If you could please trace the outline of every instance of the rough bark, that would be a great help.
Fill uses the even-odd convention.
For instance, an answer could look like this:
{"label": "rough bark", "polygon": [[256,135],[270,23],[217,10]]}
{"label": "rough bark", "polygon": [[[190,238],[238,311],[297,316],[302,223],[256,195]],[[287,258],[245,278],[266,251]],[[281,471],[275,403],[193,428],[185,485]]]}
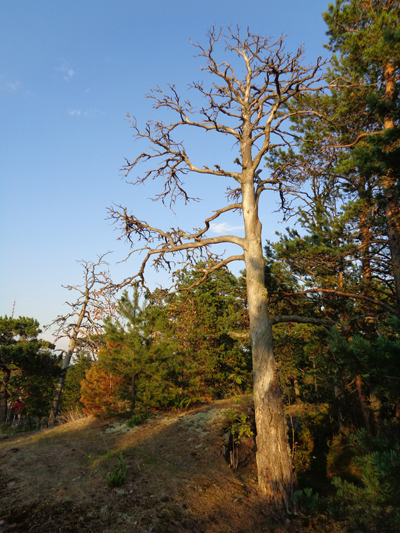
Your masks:
{"label": "rough bark", "polygon": [[[258,214],[258,207],[255,197],[253,175],[251,171],[242,174],[243,216],[245,228],[246,244],[244,252],[246,268],[247,295],[250,321],[250,334],[253,363],[253,393],[257,434],[257,462],[259,490],[265,494],[269,502],[281,508],[283,504],[288,511],[292,508],[292,496],[296,486],[296,477],[293,468],[284,413],[283,396],[276,362],[273,349],[272,328],[268,307],[268,293],[265,287],[265,266],[261,238],[261,224]],[[251,146],[249,138],[247,144],[243,143],[242,148],[243,166],[251,167]]]}
{"label": "rough bark", "polygon": [[[389,174],[383,178],[383,188],[385,199],[385,210],[388,239],[392,264],[392,270],[395,282],[396,297],[398,306],[400,306],[400,208],[395,178]],[[395,70],[393,65],[390,61],[385,67],[384,75],[385,85],[385,98],[389,103],[393,103],[395,84],[394,74]],[[384,129],[387,130],[395,127],[394,120],[389,113],[385,118],[384,123]]]}

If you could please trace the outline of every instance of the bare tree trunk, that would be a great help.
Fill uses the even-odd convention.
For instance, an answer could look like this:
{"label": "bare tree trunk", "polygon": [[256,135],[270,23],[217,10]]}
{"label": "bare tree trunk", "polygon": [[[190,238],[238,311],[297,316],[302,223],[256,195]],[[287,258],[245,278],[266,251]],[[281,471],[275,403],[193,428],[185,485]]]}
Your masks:
{"label": "bare tree trunk", "polygon": [[0,367],[3,373],[3,378],[0,383],[0,425],[7,424],[7,408],[8,392],[7,388],[11,373],[10,369],[4,365]]}
{"label": "bare tree trunk", "polygon": [[280,509],[283,504],[288,511],[292,508],[292,496],[297,481],[293,468],[284,414],[283,397],[279,376],[273,350],[272,327],[268,307],[268,293],[265,287],[264,273],[265,269],[261,238],[261,223],[258,216],[258,207],[255,200],[253,175],[242,176],[243,214],[245,224],[246,242],[245,254],[247,290],[250,322],[250,333],[253,363],[253,392],[255,412],[257,452],[258,482],[260,491],[265,494],[268,502]]}
{"label": "bare tree trunk", "polygon": [[389,245],[392,265],[392,271],[394,278],[397,303],[400,307],[400,210],[398,201],[395,197],[395,186],[394,179],[385,178],[385,193],[386,203],[385,210]]}
{"label": "bare tree trunk", "polygon": [[86,294],[77,322],[71,335],[67,353],[66,354],[62,364],[61,374],[58,382],[53,401],[53,405],[49,420],[49,426],[53,426],[58,413],[62,392],[65,383],[68,370],[76,344],[76,342],[82,322],[85,316],[88,303],[90,299],[90,295],[88,287],[86,285]]}
{"label": "bare tree trunk", "polygon": [[291,499],[296,481],[293,469],[285,422],[282,391],[273,350],[272,335],[272,329],[268,313],[267,292],[263,282],[264,263],[260,245],[260,252],[257,266],[254,255],[246,264],[248,296],[250,319],[250,331],[253,361],[253,389],[257,435],[257,462],[259,487],[262,493],[266,494],[268,501],[281,508],[283,503],[288,511],[291,507]]}
{"label": "bare tree trunk", "polygon": [[53,426],[58,413],[62,392],[66,379],[67,373],[71,360],[75,347],[76,341],[76,337],[72,337],[70,340],[68,350],[63,361],[62,366],[62,372],[59,379],[54,396],[52,410],[50,414],[49,421],[49,426]]}

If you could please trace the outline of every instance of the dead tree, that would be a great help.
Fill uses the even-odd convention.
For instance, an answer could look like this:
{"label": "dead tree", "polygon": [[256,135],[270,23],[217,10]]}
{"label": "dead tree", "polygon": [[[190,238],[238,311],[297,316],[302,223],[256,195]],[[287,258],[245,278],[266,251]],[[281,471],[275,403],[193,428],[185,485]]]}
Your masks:
{"label": "dead tree", "polygon": [[65,315],[57,317],[55,321],[47,327],[56,326],[55,337],[56,342],[63,338],[69,338],[69,344],[62,363],[62,372],[54,396],[52,409],[49,419],[49,424],[53,425],[58,413],[61,396],[72,357],[76,348],[86,348],[92,351],[94,347],[98,346],[102,328],[101,321],[104,304],[100,296],[103,287],[107,293],[107,309],[110,309],[109,291],[104,279],[108,281],[108,276],[104,277],[103,272],[99,272],[99,266],[108,264],[102,260],[106,254],[102,254],[96,263],[84,261],[80,262],[84,270],[84,283],[79,286],[62,286],[71,291],[77,291],[80,295],[74,303],[65,302],[71,307],[71,311]]}
{"label": "dead tree", "polygon": [[[286,432],[282,394],[273,348],[271,324],[268,308],[268,293],[264,281],[264,263],[261,224],[258,211],[260,198],[264,191],[273,190],[280,194],[283,201],[287,186],[277,172],[264,179],[260,176],[264,158],[271,149],[291,145],[292,137],[286,126],[289,118],[298,112],[291,102],[316,89],[316,82],[322,79],[320,58],[313,67],[302,65],[302,47],[293,55],[285,52],[283,37],[273,40],[246,32],[243,39],[239,31],[211,29],[208,33],[208,46],[194,45],[207,64],[201,69],[211,75],[214,81],[210,89],[206,89],[201,81],[193,83],[190,87],[204,98],[205,104],[198,112],[188,100],[181,99],[175,86],[170,84],[168,92],[157,88],[147,96],[153,100],[154,109],[165,109],[176,114],[177,120],[166,125],[161,121],[149,121],[142,132],[134,119],[129,116],[136,139],[146,141],[151,151],[141,153],[133,162],[127,160],[123,169],[126,177],[141,163],[146,163],[147,169],[132,183],[141,185],[149,179],[162,179],[163,189],[156,198],[172,206],[179,197],[188,203],[191,199],[183,182],[185,174],[194,174],[202,178],[211,177],[215,180],[230,179],[234,186],[227,189],[227,204],[206,219],[203,228],[186,231],[179,228],[161,229],[139,219],[122,206],[109,207],[110,218],[122,229],[121,239],[127,239],[133,248],[130,254],[140,250],[145,253],[139,272],[121,283],[119,287],[137,283],[145,284],[145,270],[149,265],[173,271],[179,258],[180,265],[195,264],[201,260],[203,277],[191,287],[204,281],[211,272],[234,261],[245,261],[253,366],[255,415],[257,430],[257,456],[259,488],[269,502],[279,508],[290,509],[292,493],[296,484]],[[174,140],[182,128],[191,128],[230,137],[238,149],[231,168],[222,168],[222,163],[202,167],[194,161],[182,142]],[[243,216],[245,236],[226,235],[213,237],[208,235],[210,223],[232,211],[239,211]],[[236,245],[241,249],[241,253],[226,258],[211,251],[212,244],[228,243]],[[233,62],[218,61],[216,57],[222,40],[225,44],[225,55],[233,54]],[[243,67],[243,74],[239,78],[236,67]],[[134,241],[142,241],[142,245],[136,246]]]}

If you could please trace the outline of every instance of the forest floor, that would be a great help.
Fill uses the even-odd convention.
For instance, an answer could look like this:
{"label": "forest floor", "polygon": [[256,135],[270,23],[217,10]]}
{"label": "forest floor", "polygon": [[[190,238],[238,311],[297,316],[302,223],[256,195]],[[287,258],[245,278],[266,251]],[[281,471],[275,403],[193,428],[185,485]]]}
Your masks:
{"label": "forest floor", "polygon": [[[181,533],[185,532],[208,533],[253,533],[338,532],[334,525],[327,523],[313,523],[304,518],[275,516],[257,492],[257,485],[254,441],[252,437],[243,440],[239,452],[239,467],[234,472],[226,459],[226,449],[228,441],[229,411],[250,414],[252,400],[245,398],[224,400],[183,411],[161,411],[146,422],[130,429],[124,420],[87,417],[48,430],[0,435],[0,532],[25,532],[46,533],[83,531],[94,532]],[[119,488],[110,488],[106,476],[118,466],[121,453],[128,469],[125,483]]]}

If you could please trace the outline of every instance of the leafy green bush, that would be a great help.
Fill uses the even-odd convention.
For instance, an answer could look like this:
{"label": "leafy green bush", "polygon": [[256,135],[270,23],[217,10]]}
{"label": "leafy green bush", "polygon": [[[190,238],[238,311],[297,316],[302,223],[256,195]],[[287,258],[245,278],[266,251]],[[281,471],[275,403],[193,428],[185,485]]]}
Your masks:
{"label": "leafy green bush", "polygon": [[229,421],[229,428],[231,432],[233,437],[234,443],[238,445],[243,437],[243,436],[248,437],[253,436],[253,432],[250,423],[249,416],[244,413],[239,413],[232,411],[228,410],[227,413]]}
{"label": "leafy green bush", "polygon": [[151,412],[145,411],[136,413],[128,420],[127,425],[132,428],[144,422],[153,416]]}
{"label": "leafy green bush", "polygon": [[249,416],[244,413],[242,413],[229,410],[227,412],[229,422],[227,430],[228,429],[230,433],[227,451],[227,459],[229,460],[230,466],[233,470],[237,469],[239,462],[239,447],[242,437],[250,437],[255,433],[253,433],[250,421]]}

